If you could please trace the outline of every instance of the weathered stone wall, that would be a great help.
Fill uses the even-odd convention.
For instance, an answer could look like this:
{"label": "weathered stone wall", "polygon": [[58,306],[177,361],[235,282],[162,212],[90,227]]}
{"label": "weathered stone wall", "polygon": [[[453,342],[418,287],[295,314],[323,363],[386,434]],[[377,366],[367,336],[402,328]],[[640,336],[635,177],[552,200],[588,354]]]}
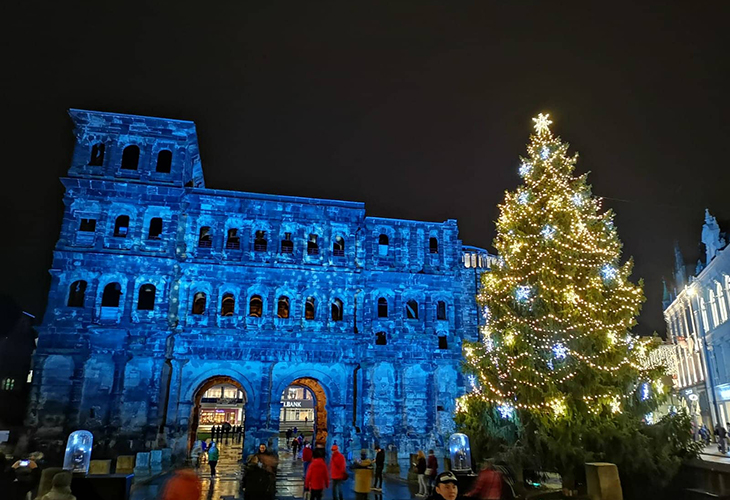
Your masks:
{"label": "weathered stone wall", "polygon": [[[65,215],[54,255],[49,303],[40,333],[29,422],[43,442],[62,439],[75,428],[89,428],[98,442],[119,451],[150,449],[164,442],[180,454],[186,453],[196,392],[212,377],[228,376],[242,387],[246,396],[246,449],[277,436],[281,393],[291,382],[302,378],[316,381],[326,402],[327,440],[348,450],[378,444],[396,449],[403,473],[407,472],[409,455],[418,449],[443,451],[447,435],[452,432],[454,399],[464,390],[459,368],[462,338],[477,338],[473,272],[464,270],[456,220],[437,223],[367,217],[361,203],[242,193],[204,188],[194,123],[73,110],[78,142],[65,185]],[[123,147],[139,144],[140,154],[136,169],[121,169]],[[172,151],[170,173],[156,172],[155,154],[164,147]],[[153,285],[154,304],[148,309],[142,303]],[[161,219],[161,233],[152,238],[154,217]],[[120,230],[120,216],[129,216],[128,228]],[[102,165],[97,155],[102,141],[105,145]],[[288,316],[279,308],[282,299],[288,306]],[[261,299],[261,315],[252,304]]]}

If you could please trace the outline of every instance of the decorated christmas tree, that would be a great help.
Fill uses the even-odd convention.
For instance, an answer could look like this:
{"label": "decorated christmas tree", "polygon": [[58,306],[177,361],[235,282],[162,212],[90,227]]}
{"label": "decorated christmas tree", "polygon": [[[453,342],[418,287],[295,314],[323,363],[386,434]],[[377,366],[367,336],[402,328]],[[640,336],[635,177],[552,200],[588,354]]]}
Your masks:
{"label": "decorated christmas tree", "polygon": [[621,262],[621,245],[611,211],[602,209],[600,199],[593,197],[585,175],[573,175],[577,156],[569,154],[567,145],[551,132],[547,114],[534,119],[536,128],[518,170],[523,182],[514,192],[507,192],[497,224],[497,234],[494,244],[499,256],[498,264],[483,277],[478,298],[485,319],[480,342],[467,344],[464,349],[471,392],[457,400],[457,421],[465,431],[477,435],[477,446],[517,450],[521,459],[545,470],[557,470],[569,477],[587,460],[614,459],[611,453],[631,453],[626,439],[642,446],[642,438],[633,435],[652,423],[653,412],[666,390],[662,368],[647,369],[645,360],[653,342],[630,334],[643,301],[642,284],[629,281],[633,262]]}

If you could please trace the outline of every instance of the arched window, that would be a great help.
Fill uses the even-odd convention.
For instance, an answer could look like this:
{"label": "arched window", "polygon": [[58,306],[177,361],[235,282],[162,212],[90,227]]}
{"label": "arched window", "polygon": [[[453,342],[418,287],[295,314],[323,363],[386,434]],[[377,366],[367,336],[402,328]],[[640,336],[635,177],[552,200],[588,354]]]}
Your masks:
{"label": "arched window", "polygon": [[83,280],[79,280],[72,283],[69,289],[69,294],[67,303],[68,307],[84,307],[85,292],[87,287],[87,282]]}
{"label": "arched window", "polygon": [[226,249],[232,249],[236,250],[240,249],[240,238],[238,235],[238,228],[229,228],[227,232]]}
{"label": "arched window", "polygon": [[212,241],[211,228],[208,226],[204,226],[200,228],[199,236],[198,247],[203,248],[208,248],[212,247]]}
{"label": "arched window", "polygon": [[718,310],[718,304],[716,300],[715,293],[711,288],[709,291],[709,299],[711,311],[713,322],[713,327],[717,327],[720,324]]}
{"label": "arched window", "polygon": [[277,317],[280,318],[285,319],[289,318],[290,307],[290,303],[288,297],[284,296],[280,296],[278,300],[277,305]]}
{"label": "arched window", "polygon": [[254,251],[259,252],[267,252],[267,244],[266,235],[265,231],[261,230],[257,230],[255,233],[254,246]]}
{"label": "arched window", "polygon": [[155,299],[156,293],[156,287],[151,284],[143,284],[139,290],[137,310],[154,310]]}
{"label": "arched window", "polygon": [[150,221],[148,236],[148,239],[153,240],[159,240],[161,236],[163,229],[163,225],[162,218],[158,217],[153,217]]}
{"label": "arched window", "polygon": [[233,293],[224,293],[221,304],[221,316],[227,317],[234,315],[235,307],[235,299]]}
{"label": "arched window", "polygon": [[103,291],[102,296],[102,307],[118,307],[119,305],[121,293],[121,287],[119,283],[114,282],[106,285]]}
{"label": "arched window", "polygon": [[310,234],[309,239],[307,243],[307,255],[319,255],[318,240],[318,236],[315,234]]}
{"label": "arched window", "polygon": [[718,282],[716,285],[718,307],[720,314],[720,318],[723,323],[728,320],[728,309],[726,301],[725,294],[722,284]]}
{"label": "arched window", "polygon": [[[702,327],[704,332],[707,333],[710,328],[707,311],[705,302],[703,297],[700,297],[699,301],[700,303],[700,307],[702,319]],[[688,323],[691,325],[691,318],[690,316]],[[689,311],[687,314],[689,315]]]}
{"label": "arched window", "polygon": [[15,383],[15,379],[11,378],[5,378],[0,385],[1,389],[5,391],[12,391],[14,388]]}
{"label": "arched window", "polygon": [[332,321],[343,321],[343,302],[337,298],[332,302],[331,309],[331,313]]}
{"label": "arched window", "polygon": [[463,260],[465,268],[470,268],[471,266],[471,258],[469,253],[465,253],[464,255],[463,253]]}
{"label": "arched window", "polygon": [[116,218],[115,223],[113,236],[116,237],[124,238],[127,236],[129,227],[129,220],[130,220],[128,215],[121,215]]}
{"label": "arched window", "polygon": [[206,310],[206,304],[207,298],[205,292],[196,292],[193,297],[192,314],[197,315],[203,315]]}
{"label": "arched window", "polygon": [[125,147],[123,151],[121,168],[131,170],[137,170],[138,166],[139,159],[140,153],[140,148],[135,145],[130,145]]}
{"label": "arched window", "polygon": [[261,318],[262,314],[263,306],[263,302],[261,296],[257,295],[253,295],[250,299],[249,304],[249,316]]}
{"label": "arched window", "polygon": [[105,149],[105,145],[102,143],[97,143],[92,146],[90,159],[88,165],[90,166],[103,166],[104,157]]}
{"label": "arched window", "polygon": [[345,253],[345,243],[344,239],[340,236],[336,236],[333,242],[332,253],[333,251],[333,256],[338,257],[344,257]]}
{"label": "arched window", "polygon": [[281,254],[293,254],[293,247],[292,234],[289,232],[285,232],[283,241],[281,239]]}
{"label": "arched window", "polygon": [[447,319],[447,315],[446,304],[444,301],[438,301],[437,303],[436,312],[437,320],[445,320]]}
{"label": "arched window", "polygon": [[385,234],[380,234],[379,237],[379,247],[378,251],[380,256],[387,256],[388,252],[389,243],[389,239],[387,235]]}
{"label": "arched window", "polygon": [[435,237],[431,237],[429,240],[429,252],[432,254],[437,254],[439,251],[438,239]]}
{"label": "arched window", "polygon": [[157,157],[156,172],[163,173],[171,173],[172,151],[164,149],[166,150],[160,150]]}
{"label": "arched window", "polygon": [[314,297],[307,297],[305,304],[305,320],[314,320],[316,313],[316,301]]}
{"label": "arched window", "polygon": [[376,345],[387,345],[387,337],[385,332],[380,332],[376,333]]}
{"label": "arched window", "polygon": [[407,319],[418,319],[418,302],[412,299],[406,302],[406,315]]}
{"label": "arched window", "polygon": [[386,298],[382,297],[379,297],[377,303],[377,314],[378,318],[387,318],[388,316],[388,303]]}

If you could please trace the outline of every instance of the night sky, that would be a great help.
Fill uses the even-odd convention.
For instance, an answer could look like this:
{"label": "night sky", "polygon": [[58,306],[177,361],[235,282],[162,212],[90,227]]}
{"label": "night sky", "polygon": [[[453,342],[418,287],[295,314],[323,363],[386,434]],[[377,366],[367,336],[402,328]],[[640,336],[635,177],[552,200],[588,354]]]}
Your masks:
{"label": "night sky", "polygon": [[589,171],[594,194],[608,198],[603,206],[614,209],[625,256],[635,257],[635,278],[644,277],[647,297],[637,333],[664,332],[661,305],[662,276],[671,276],[674,240],[678,240],[688,262],[697,260],[705,206],[722,221],[730,219],[728,12],[727,2],[523,2],[229,2],[169,2],[13,2],[4,4],[3,192],[0,201],[4,222],[0,292],[12,295],[25,310],[41,317],[46,303],[53,246],[59,236],[63,192],[59,179],[69,167],[73,138],[66,110],[70,107],[193,120],[197,123],[206,187],[366,202],[367,215],[433,221],[457,218],[463,243],[490,248],[503,192],[518,185],[517,167],[537,112],[550,112],[554,129],[580,155],[577,173]]}

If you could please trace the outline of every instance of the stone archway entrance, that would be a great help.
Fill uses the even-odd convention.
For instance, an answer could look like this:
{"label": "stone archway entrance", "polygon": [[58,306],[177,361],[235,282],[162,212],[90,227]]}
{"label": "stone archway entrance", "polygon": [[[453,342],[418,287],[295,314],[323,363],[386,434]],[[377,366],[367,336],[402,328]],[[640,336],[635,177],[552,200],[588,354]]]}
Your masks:
{"label": "stone archway entrance", "polygon": [[303,377],[290,382],[289,386],[300,386],[309,389],[314,397],[314,429],[313,440],[315,444],[325,446],[328,434],[328,417],[326,407],[327,401],[327,397],[323,388],[315,378]]}
{"label": "stone archway entrance", "polygon": [[245,427],[245,408],[248,400],[248,396],[240,383],[231,377],[225,376],[216,376],[208,379],[201,384],[195,392],[189,427],[188,440],[188,450],[190,450],[196,439],[205,438],[211,427],[222,425],[226,422],[235,427],[239,425]]}

